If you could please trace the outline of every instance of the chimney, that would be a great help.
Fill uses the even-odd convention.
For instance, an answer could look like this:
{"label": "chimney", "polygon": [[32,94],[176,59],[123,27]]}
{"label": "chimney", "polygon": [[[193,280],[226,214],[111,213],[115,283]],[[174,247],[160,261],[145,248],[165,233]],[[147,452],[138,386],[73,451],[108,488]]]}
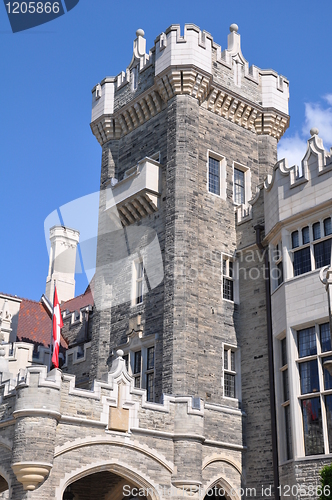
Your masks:
{"label": "chimney", "polygon": [[49,266],[48,275],[46,281],[46,287],[45,294],[53,305],[54,280],[56,284],[58,297],[60,303],[68,300],[74,298],[75,294],[75,272],[77,247],[79,240],[79,231],[74,230],[63,226],[53,226],[50,230],[50,239],[51,245],[49,259]]}

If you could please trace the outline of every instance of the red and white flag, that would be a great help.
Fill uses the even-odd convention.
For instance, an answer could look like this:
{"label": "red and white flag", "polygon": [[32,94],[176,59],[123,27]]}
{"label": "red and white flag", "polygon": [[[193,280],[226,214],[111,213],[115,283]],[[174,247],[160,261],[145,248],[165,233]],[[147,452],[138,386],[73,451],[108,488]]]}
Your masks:
{"label": "red and white flag", "polygon": [[60,332],[63,325],[62,317],[59,303],[56,288],[56,286],[54,291],[53,312],[53,352],[52,361],[53,365],[57,368],[59,367],[59,358],[60,336]]}

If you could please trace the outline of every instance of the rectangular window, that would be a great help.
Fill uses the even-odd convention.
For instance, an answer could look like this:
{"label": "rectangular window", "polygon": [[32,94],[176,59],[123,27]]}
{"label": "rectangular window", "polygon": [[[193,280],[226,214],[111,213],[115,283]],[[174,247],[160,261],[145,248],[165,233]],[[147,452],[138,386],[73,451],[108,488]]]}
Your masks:
{"label": "rectangular window", "polygon": [[215,194],[220,195],[220,161],[215,159],[215,158],[209,156],[209,173],[208,178],[209,192]]}
{"label": "rectangular window", "polygon": [[147,349],[147,370],[154,369],[154,347],[151,347]]}
{"label": "rectangular window", "polygon": [[319,387],[318,368],[317,359],[305,362],[301,362],[299,365],[300,372],[301,394],[306,394],[310,393],[319,392]]}
{"label": "rectangular window", "polygon": [[245,172],[234,167],[234,202],[238,204],[244,204],[245,202]]}
{"label": "rectangular window", "polygon": [[331,239],[330,239],[314,244],[314,248],[315,266],[317,270],[318,268],[330,265],[331,259]]}
{"label": "rectangular window", "polygon": [[284,402],[287,401],[289,401],[289,388],[288,373],[288,369],[284,369],[286,370],[282,371],[283,387],[283,396]]}
{"label": "rectangular window", "polygon": [[141,370],[141,351],[136,351],[134,354],[134,374],[140,374]]}
{"label": "rectangular window", "polygon": [[321,238],[320,222],[316,222],[318,223],[314,223],[312,227],[313,227],[313,239],[316,240]]}
{"label": "rectangular window", "polygon": [[292,450],[292,437],[291,428],[290,409],[290,405],[286,405],[284,411],[285,409],[285,419],[286,439],[286,444],[287,460],[288,460],[292,459],[293,455]]}
{"label": "rectangular window", "polygon": [[223,256],[223,260],[222,264],[223,274],[223,298],[230,301],[234,301],[234,288],[233,265],[233,261],[228,257]]}
{"label": "rectangular window", "polygon": [[309,230],[309,226],[307,226],[302,229],[302,245],[310,243],[310,237]]}
{"label": "rectangular window", "polygon": [[147,395],[147,401],[153,401],[154,397],[153,395],[154,393],[154,373],[148,373],[146,377],[147,377],[146,385]]}
{"label": "rectangular window", "polygon": [[300,358],[308,356],[317,354],[315,327],[311,327],[301,330],[299,330],[297,335],[298,339],[298,352]]}
{"label": "rectangular window", "polygon": [[141,259],[135,262],[135,304],[141,304],[143,301],[144,285],[144,270],[143,259]]}
{"label": "rectangular window", "polygon": [[330,356],[322,358],[324,375],[324,390],[328,390],[332,389],[332,377],[328,371],[324,366],[324,362],[332,359],[332,357]]}
{"label": "rectangular window", "polygon": [[235,384],[236,378],[236,369],[235,354],[235,350],[231,348],[225,347],[224,352],[224,396],[226,397],[235,398],[236,396]]}
{"label": "rectangular window", "polygon": [[329,440],[329,453],[332,453],[332,395],[329,395],[325,397],[326,414],[327,420],[328,442]]}
{"label": "rectangular window", "polygon": [[322,352],[326,352],[331,350],[331,338],[330,327],[329,323],[325,323],[325,324],[320,325],[320,334],[321,348]]}
{"label": "rectangular window", "polygon": [[329,217],[325,219],[323,223],[324,225],[324,236],[327,236],[332,234],[332,230],[331,217]]}
{"label": "rectangular window", "polygon": [[321,406],[319,396],[314,398],[306,399],[301,401],[303,420],[305,451],[306,456],[311,455],[324,454],[324,443],[322,425],[322,417]]}
{"label": "rectangular window", "polygon": [[305,273],[311,271],[311,264],[310,247],[305,247],[305,248],[298,250],[294,252],[294,259],[293,263],[294,271],[294,276],[297,276]]}
{"label": "rectangular window", "polygon": [[298,231],[294,231],[291,236],[292,242],[292,247],[293,249],[299,247],[299,235]]}
{"label": "rectangular window", "polygon": [[235,375],[227,373],[225,373],[224,378],[224,393],[225,397],[235,398]]}
{"label": "rectangular window", "polygon": [[283,282],[283,263],[281,260],[277,265],[277,286],[280,286]]}

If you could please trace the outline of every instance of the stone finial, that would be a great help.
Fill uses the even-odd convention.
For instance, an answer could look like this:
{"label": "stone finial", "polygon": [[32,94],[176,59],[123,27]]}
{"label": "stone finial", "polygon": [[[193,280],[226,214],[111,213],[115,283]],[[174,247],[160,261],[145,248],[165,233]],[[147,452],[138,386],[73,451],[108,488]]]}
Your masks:
{"label": "stone finial", "polygon": [[231,33],[232,32],[236,32],[237,34],[238,30],[238,25],[234,23],[232,24],[231,24],[229,29]]}
{"label": "stone finial", "polygon": [[116,354],[118,358],[122,358],[124,354],[124,351],[120,349],[119,348],[116,352]]}
{"label": "stone finial", "polygon": [[136,32],[136,36],[138,37],[142,36],[140,37],[143,37],[145,36],[145,33],[143,29],[138,29]]}
{"label": "stone finial", "polygon": [[314,127],[310,129],[310,135],[313,136],[318,135],[319,133],[319,132],[318,128]]}

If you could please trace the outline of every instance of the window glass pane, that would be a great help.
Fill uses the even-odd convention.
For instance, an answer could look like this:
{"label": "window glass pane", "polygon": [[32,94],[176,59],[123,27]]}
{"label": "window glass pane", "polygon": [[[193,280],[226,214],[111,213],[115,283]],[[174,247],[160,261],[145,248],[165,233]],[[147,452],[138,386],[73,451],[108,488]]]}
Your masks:
{"label": "window glass pane", "polygon": [[226,350],[224,350],[224,369],[226,369],[227,371],[228,367],[228,351]]}
{"label": "window glass pane", "polygon": [[138,376],[134,378],[135,383],[134,384],[136,388],[140,388],[140,382],[141,378],[142,377]]}
{"label": "window glass pane", "polygon": [[211,157],[209,157],[209,192],[219,195],[220,195],[220,162],[217,160]]}
{"label": "window glass pane", "polygon": [[313,237],[315,241],[321,237],[320,224],[319,222],[313,224]]}
{"label": "window glass pane", "polygon": [[225,380],[224,387],[224,393],[225,397],[230,397],[235,398],[235,375],[234,375],[226,373],[224,375],[224,382]]}
{"label": "window glass pane", "polygon": [[125,365],[128,372],[128,366],[129,358],[128,354],[126,355],[124,355],[123,358],[125,361]]}
{"label": "window glass pane", "polygon": [[303,244],[306,244],[310,242],[309,231],[309,227],[307,226],[302,229],[302,238]]}
{"label": "window glass pane", "polygon": [[278,269],[277,278],[277,283],[278,287],[282,282],[283,284],[283,264],[281,260],[277,265],[277,271]]}
{"label": "window glass pane", "polygon": [[291,426],[290,411],[290,407],[289,405],[285,407],[285,418],[286,438],[287,458],[287,460],[289,460],[293,457],[292,450],[292,439]]}
{"label": "window glass pane", "polygon": [[327,390],[332,389],[332,377],[324,366],[324,362],[332,359],[332,357],[330,356],[325,358],[322,358],[322,359],[324,374],[324,389]]}
{"label": "window glass pane", "polygon": [[298,347],[299,357],[303,357],[317,354],[316,338],[315,331],[315,327],[312,327],[298,331]]}
{"label": "window glass pane", "polygon": [[289,400],[289,390],[288,373],[288,369],[287,369],[282,372],[283,386],[283,390],[284,402]]}
{"label": "window glass pane", "polygon": [[227,275],[227,260],[225,259],[223,259],[223,275]]}
{"label": "window glass pane", "polygon": [[315,265],[316,269],[329,265],[330,265],[331,257],[331,239],[320,242],[314,245],[314,249]]}
{"label": "window glass pane", "polygon": [[322,352],[326,352],[331,350],[331,340],[330,327],[329,323],[325,323],[325,324],[320,325],[320,332],[321,348]]}
{"label": "window glass pane", "polygon": [[232,280],[225,277],[223,279],[223,298],[228,300],[233,301],[233,282]]}
{"label": "window glass pane", "polygon": [[294,231],[291,236],[292,240],[292,247],[293,249],[298,247],[299,245],[299,236],[298,231]]}
{"label": "window glass pane", "polygon": [[326,411],[327,424],[328,434],[329,448],[329,452],[332,453],[332,395],[330,395],[325,397]]}
{"label": "window glass pane", "polygon": [[324,452],[324,447],[322,427],[322,418],[321,411],[320,398],[318,397],[309,399],[302,400],[302,404],[303,424],[304,429],[305,451],[306,456],[312,455],[323,454]]}
{"label": "window glass pane", "polygon": [[233,263],[230,259],[228,263],[229,265],[229,277],[233,277]]}
{"label": "window glass pane", "polygon": [[141,261],[140,260],[137,264],[137,279],[142,278],[143,276],[143,262]]}
{"label": "window glass pane", "polygon": [[141,351],[138,351],[134,353],[134,374],[142,372],[141,371]]}
{"label": "window glass pane", "polygon": [[282,358],[282,366],[285,366],[287,363],[287,351],[286,342],[286,338],[285,338],[281,340]]}
{"label": "window glass pane", "polygon": [[147,351],[148,354],[147,359],[147,369],[153,369],[154,367],[154,347],[149,347]]}
{"label": "window glass pane", "polygon": [[231,370],[234,371],[235,371],[235,352],[231,351]]}
{"label": "window glass pane", "polygon": [[332,228],[331,219],[330,217],[324,220],[324,235],[327,236],[331,234],[332,234]]}
{"label": "window glass pane", "polygon": [[293,263],[294,271],[294,276],[297,276],[307,272],[311,271],[311,266],[310,247],[307,247],[302,249],[295,252],[294,253],[294,259]]}
{"label": "window glass pane", "polygon": [[305,362],[299,364],[300,376],[301,390],[301,394],[306,394],[310,393],[319,392],[319,387],[318,370],[317,359],[311,361]]}
{"label": "window glass pane", "polygon": [[234,199],[235,203],[242,204],[245,202],[244,191],[244,172],[238,169],[234,168]]}
{"label": "window glass pane", "polygon": [[153,401],[153,397],[154,379],[154,374],[152,373],[148,374],[147,375],[147,382],[146,386],[147,392],[147,401]]}

